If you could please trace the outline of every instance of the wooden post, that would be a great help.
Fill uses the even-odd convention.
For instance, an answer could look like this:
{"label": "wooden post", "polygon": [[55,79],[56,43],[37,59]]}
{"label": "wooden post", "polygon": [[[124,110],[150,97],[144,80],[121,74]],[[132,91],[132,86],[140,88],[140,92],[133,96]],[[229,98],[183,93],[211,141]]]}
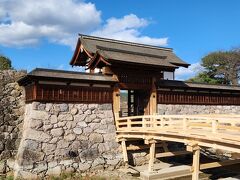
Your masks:
{"label": "wooden post", "polygon": [[120,91],[119,87],[115,86],[114,88],[113,95],[113,110],[115,114],[118,113],[119,115],[120,107]]}
{"label": "wooden post", "polygon": [[148,169],[149,173],[153,172],[155,158],[156,154],[155,151],[156,145],[156,141],[154,140],[150,140],[152,141],[149,141],[150,146],[149,159],[149,165]]}
{"label": "wooden post", "polygon": [[165,123],[164,125],[165,121],[164,123],[164,117],[162,117],[161,120],[161,128],[164,128]]}
{"label": "wooden post", "polygon": [[121,139],[121,141],[122,149],[124,162],[127,166],[128,162],[128,158],[127,151],[126,143],[126,139]]}
{"label": "wooden post", "polygon": [[199,179],[199,175],[200,159],[200,149],[199,147],[193,150],[193,169],[192,176],[192,180],[197,180]]}
{"label": "wooden post", "polygon": [[120,129],[119,128],[119,113],[114,113],[115,120],[116,130]]}
{"label": "wooden post", "polygon": [[200,149],[199,145],[195,142],[193,142],[188,145],[187,146],[187,151],[189,151],[193,152],[193,156],[192,171],[192,180],[199,180],[199,176],[200,162]]}
{"label": "wooden post", "polygon": [[185,118],[183,120],[183,130],[187,130],[188,128],[188,120],[189,119]]}
{"label": "wooden post", "polygon": [[217,133],[218,125],[218,120],[214,120],[216,119],[212,120],[212,133]]}
{"label": "wooden post", "polygon": [[38,83],[39,82],[35,81],[33,87],[33,100],[36,101],[37,97],[37,87]]}
{"label": "wooden post", "polygon": [[150,115],[153,115],[157,113],[157,91],[155,83],[156,79],[154,76],[152,79],[152,87],[150,97]]}
{"label": "wooden post", "polygon": [[127,127],[130,131],[131,125],[131,119],[129,118],[127,118]]}
{"label": "wooden post", "polygon": [[146,121],[144,117],[142,117],[142,127],[145,128],[146,128]]}

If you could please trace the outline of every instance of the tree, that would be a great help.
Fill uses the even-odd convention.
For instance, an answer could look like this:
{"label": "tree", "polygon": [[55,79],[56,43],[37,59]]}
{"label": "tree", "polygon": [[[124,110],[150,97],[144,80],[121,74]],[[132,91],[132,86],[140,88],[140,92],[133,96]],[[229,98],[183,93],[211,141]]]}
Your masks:
{"label": "tree", "polygon": [[216,84],[220,84],[237,85],[240,75],[240,49],[232,49],[234,50],[226,51],[220,51],[211,53],[206,56],[202,58],[202,63],[200,64],[204,67],[204,71],[200,73],[196,76],[195,77],[188,80],[188,81],[193,82],[200,82]]}
{"label": "tree", "polygon": [[11,60],[8,58],[4,56],[0,55],[0,70],[5,70],[12,69],[12,67]]}

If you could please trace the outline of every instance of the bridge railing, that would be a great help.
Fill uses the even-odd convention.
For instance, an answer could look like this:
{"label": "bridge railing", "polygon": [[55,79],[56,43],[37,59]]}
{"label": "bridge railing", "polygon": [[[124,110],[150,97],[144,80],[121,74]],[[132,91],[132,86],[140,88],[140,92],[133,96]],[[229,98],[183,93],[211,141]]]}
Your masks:
{"label": "bridge railing", "polygon": [[219,133],[225,131],[231,131],[240,132],[240,115],[226,115],[228,114],[218,115],[214,114],[214,115],[209,114],[207,115],[153,115],[135,116],[125,117],[116,119],[116,123],[117,131],[153,131],[157,131],[161,132],[161,130],[202,130],[209,131],[213,133]]}

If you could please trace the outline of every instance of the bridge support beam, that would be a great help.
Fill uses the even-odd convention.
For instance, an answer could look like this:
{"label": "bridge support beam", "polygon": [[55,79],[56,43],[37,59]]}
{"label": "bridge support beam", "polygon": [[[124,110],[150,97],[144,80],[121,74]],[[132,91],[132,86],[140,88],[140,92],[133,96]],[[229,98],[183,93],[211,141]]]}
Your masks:
{"label": "bridge support beam", "polygon": [[192,143],[187,146],[187,151],[189,151],[193,152],[193,156],[192,171],[192,180],[199,180],[199,176],[200,162],[200,148],[198,144],[196,143]]}
{"label": "bridge support beam", "polygon": [[154,163],[156,154],[155,150],[156,152],[156,142],[158,141],[151,139],[149,140],[145,140],[145,143],[150,145],[149,156],[149,165],[148,169],[149,173],[153,172],[154,170]]}
{"label": "bridge support beam", "polygon": [[123,156],[123,157],[125,165],[128,165],[128,156],[127,152],[126,139],[121,139],[121,141],[120,139],[122,148]]}

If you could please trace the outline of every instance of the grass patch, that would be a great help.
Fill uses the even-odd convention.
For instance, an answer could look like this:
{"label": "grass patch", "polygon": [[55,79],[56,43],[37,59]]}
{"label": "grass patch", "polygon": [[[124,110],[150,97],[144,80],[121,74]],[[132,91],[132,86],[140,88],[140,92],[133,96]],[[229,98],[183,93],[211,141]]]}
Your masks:
{"label": "grass patch", "polygon": [[[45,179],[50,180],[120,180],[120,178],[118,177],[107,177],[95,175],[91,176],[90,175],[82,176],[80,174],[72,173],[64,173],[59,176],[51,176]],[[12,176],[0,176],[0,180],[14,180],[14,176],[10,175]]]}
{"label": "grass patch", "polygon": [[47,179],[50,180],[119,180],[119,178],[117,177],[107,177],[95,175],[91,176],[89,175],[83,176],[80,175],[82,174],[72,173],[63,173],[59,176],[51,176]]}
{"label": "grass patch", "polygon": [[0,176],[0,180],[14,180],[14,176]]}

